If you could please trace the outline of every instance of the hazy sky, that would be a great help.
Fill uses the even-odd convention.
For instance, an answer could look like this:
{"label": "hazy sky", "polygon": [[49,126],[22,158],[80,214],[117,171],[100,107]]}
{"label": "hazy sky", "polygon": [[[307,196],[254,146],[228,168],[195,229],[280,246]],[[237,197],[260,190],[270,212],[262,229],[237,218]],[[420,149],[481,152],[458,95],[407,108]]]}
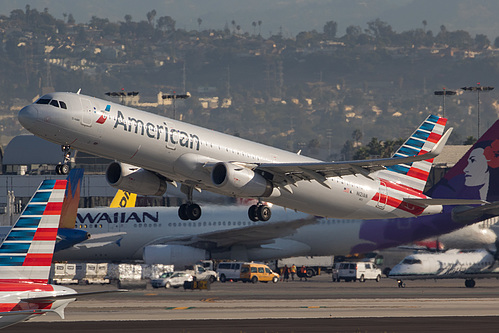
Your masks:
{"label": "hazy sky", "polygon": [[291,37],[302,31],[316,30],[321,32],[325,23],[331,20],[338,22],[338,36],[343,36],[348,25],[357,25],[364,29],[369,21],[379,18],[389,23],[398,32],[423,27],[423,20],[427,21],[426,29],[438,33],[442,24],[450,31],[461,29],[471,32],[472,36],[479,33],[486,34],[492,42],[499,34],[499,21],[496,16],[499,11],[499,1],[494,0],[323,0],[140,0],[0,0],[0,14],[7,15],[14,9],[24,9],[27,3],[41,12],[46,7],[53,16],[62,19],[64,13],[71,13],[79,24],[88,22],[93,15],[113,21],[124,21],[125,14],[131,14],[134,21],[146,20],[146,13],[155,8],[157,17],[170,15],[177,23],[177,27],[189,30],[198,28],[197,18],[202,18],[201,29],[211,28],[222,29],[227,23],[230,29],[234,19],[244,32],[254,33],[252,22],[262,21],[261,32],[264,37],[281,30],[286,37]]}

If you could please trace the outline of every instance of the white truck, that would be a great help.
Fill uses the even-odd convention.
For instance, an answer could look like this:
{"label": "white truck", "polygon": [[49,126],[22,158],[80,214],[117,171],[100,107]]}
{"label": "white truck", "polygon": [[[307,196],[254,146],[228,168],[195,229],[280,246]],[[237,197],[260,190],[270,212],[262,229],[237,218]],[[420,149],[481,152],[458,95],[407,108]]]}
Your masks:
{"label": "white truck", "polygon": [[301,266],[305,266],[306,270],[307,277],[309,278],[319,274],[324,271],[331,274],[334,263],[334,256],[301,256],[299,257],[294,257],[276,260],[275,267],[277,272],[281,272],[281,269],[286,265],[290,268],[294,264],[297,268],[297,272]]}
{"label": "white truck", "polygon": [[208,269],[206,269],[201,265],[195,264],[197,265],[194,265],[186,266],[184,271],[187,273],[191,274],[195,279],[199,281],[203,280],[207,280],[211,282],[211,283],[218,280],[218,273],[212,270]]}

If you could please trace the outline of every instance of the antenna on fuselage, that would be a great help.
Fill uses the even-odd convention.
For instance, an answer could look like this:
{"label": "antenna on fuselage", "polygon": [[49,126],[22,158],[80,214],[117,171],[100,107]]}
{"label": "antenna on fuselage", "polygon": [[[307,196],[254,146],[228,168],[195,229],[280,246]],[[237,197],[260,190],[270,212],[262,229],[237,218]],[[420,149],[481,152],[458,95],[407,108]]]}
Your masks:
{"label": "antenna on fuselage", "polygon": [[79,95],[81,91],[81,87],[80,90],[79,88],[76,94],[78,94]]}

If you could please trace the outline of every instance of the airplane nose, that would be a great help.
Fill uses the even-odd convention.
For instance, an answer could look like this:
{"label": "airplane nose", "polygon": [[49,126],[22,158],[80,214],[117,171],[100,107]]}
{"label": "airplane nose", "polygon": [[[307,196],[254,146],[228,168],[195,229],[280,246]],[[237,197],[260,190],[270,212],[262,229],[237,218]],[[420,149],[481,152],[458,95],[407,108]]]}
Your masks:
{"label": "airplane nose", "polygon": [[38,112],[37,108],[33,105],[29,105],[24,107],[19,111],[18,115],[18,119],[22,126],[29,130],[35,123],[38,118]]}

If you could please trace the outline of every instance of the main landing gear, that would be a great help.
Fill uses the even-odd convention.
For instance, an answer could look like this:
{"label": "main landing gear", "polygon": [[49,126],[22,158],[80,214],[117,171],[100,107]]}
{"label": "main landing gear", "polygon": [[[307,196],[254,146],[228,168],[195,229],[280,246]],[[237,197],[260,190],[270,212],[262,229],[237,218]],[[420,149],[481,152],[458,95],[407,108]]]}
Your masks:
{"label": "main landing gear", "polygon": [[198,220],[200,217],[202,212],[200,207],[198,204],[192,203],[188,203],[180,205],[178,212],[179,217],[183,220]]}
{"label": "main landing gear", "polygon": [[201,217],[202,211],[199,205],[192,202],[193,196],[192,197],[193,187],[182,184],[181,187],[181,192],[187,195],[188,202],[179,206],[178,215],[182,220],[197,220]]}
{"label": "main landing gear", "polygon": [[261,203],[256,204],[258,205],[251,205],[248,211],[248,215],[251,220],[255,222],[258,221],[267,221],[270,219],[271,215],[271,210],[268,206]]}
{"label": "main landing gear", "polygon": [[57,175],[66,175],[68,174],[70,170],[70,165],[69,167],[68,163],[70,160],[70,149],[71,149],[69,145],[62,145],[61,148],[63,152],[63,158],[64,160],[62,164],[58,164],[55,169]]}

